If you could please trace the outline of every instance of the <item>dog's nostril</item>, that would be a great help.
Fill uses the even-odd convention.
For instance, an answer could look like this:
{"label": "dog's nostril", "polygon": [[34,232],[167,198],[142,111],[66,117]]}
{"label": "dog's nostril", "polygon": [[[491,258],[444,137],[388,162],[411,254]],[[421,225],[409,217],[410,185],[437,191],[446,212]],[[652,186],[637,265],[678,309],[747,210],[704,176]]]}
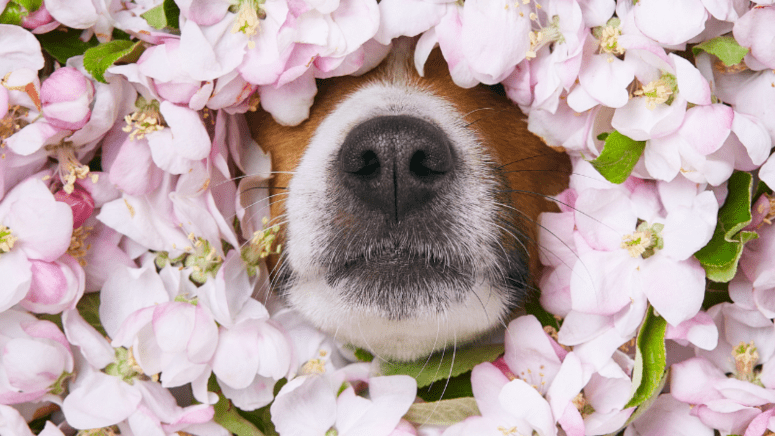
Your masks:
{"label": "dog's nostril", "polygon": [[442,176],[452,169],[452,160],[450,151],[448,147],[437,147],[440,149],[435,151],[436,156],[431,156],[424,150],[418,150],[412,156],[409,163],[409,170],[410,174],[421,179],[426,180],[432,179],[435,176]]}
{"label": "dog's nostril", "polygon": [[354,127],[345,138],[340,151],[339,163],[345,187],[361,201],[373,209],[378,209],[398,222],[408,213],[421,207],[433,199],[446,185],[455,165],[452,147],[446,134],[434,124],[414,117],[401,115],[372,118]]}
{"label": "dog's nostril", "polygon": [[342,168],[344,171],[355,175],[367,177],[372,176],[376,176],[379,174],[380,166],[380,162],[376,152],[372,150],[365,150],[356,159],[355,156],[351,156],[347,161],[342,163]]}

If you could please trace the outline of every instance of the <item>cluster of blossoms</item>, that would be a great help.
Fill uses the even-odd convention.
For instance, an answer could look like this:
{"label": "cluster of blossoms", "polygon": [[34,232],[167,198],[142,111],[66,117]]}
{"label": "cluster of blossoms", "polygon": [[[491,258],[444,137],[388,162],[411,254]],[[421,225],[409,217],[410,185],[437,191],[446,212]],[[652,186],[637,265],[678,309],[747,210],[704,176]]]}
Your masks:
{"label": "cluster of blossoms", "polygon": [[[311,0],[0,0],[0,315],[0,434],[19,435],[394,435],[662,435],[679,428],[687,435],[775,433],[775,233],[774,226],[775,158],[769,158],[775,139],[775,8],[770,1],[712,0]],[[382,61],[396,36],[417,37],[415,63],[420,73],[432,49],[440,47],[456,85],[501,84],[527,117],[529,129],[549,145],[570,154],[574,168],[568,189],[555,197],[560,211],[540,218],[541,304],[507,326],[503,349],[484,361],[459,352],[462,379],[436,371],[445,391],[431,399],[419,378],[399,374],[315,330],[272,296],[264,257],[280,251],[263,184],[271,175],[270,160],[252,139],[243,114],[260,106],[282,124],[296,125],[308,117],[318,79],[363,73]],[[405,373],[423,373],[425,361]]]}

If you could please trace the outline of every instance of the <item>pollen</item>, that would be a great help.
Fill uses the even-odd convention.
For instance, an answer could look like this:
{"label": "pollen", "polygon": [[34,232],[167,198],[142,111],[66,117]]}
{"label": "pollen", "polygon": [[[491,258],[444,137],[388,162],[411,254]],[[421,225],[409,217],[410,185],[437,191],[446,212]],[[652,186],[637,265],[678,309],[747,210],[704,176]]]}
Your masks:
{"label": "pollen", "polygon": [[108,427],[91,429],[81,430],[75,436],[116,436],[120,434],[117,425],[112,427]]}
{"label": "pollen", "polygon": [[325,373],[325,362],[321,359],[311,359],[304,364],[303,364],[300,370],[300,375],[321,374]]}
{"label": "pollen", "polygon": [[520,435],[520,432],[519,434],[516,426],[509,427],[499,426],[498,425],[497,430],[501,432],[503,436],[516,436]]}
{"label": "pollen", "polygon": [[268,257],[269,255],[280,254],[282,250],[282,244],[277,244],[277,235],[280,229],[279,225],[274,225],[267,228],[268,220],[265,216],[262,220],[264,228],[259,231],[255,231],[249,242],[242,248],[241,253],[243,259],[248,266],[248,273],[252,276],[257,272],[257,268],[262,260]]}
{"label": "pollen", "polygon": [[733,349],[732,353],[735,363],[735,377],[740,380],[752,382],[755,382],[757,376],[754,371],[754,368],[759,358],[759,356],[753,340],[747,344],[741,341],[738,346]]}
{"label": "pollen", "polygon": [[664,227],[664,224],[656,223],[650,226],[645,222],[641,222],[634,233],[622,236],[621,248],[626,249],[631,257],[638,257],[647,258],[654,254],[658,250],[663,248],[663,241],[661,236],[661,232]]}
{"label": "pollen", "polygon": [[30,113],[28,109],[18,105],[13,105],[9,106],[7,114],[0,120],[0,147],[5,147],[5,140],[30,123],[24,118]]}
{"label": "pollen", "polygon": [[195,237],[193,233],[188,236],[195,246],[187,248],[188,255],[183,261],[183,267],[191,267],[193,271],[191,274],[190,279],[196,283],[204,284],[209,276],[214,278],[223,262],[223,259],[209,241],[199,237]]}
{"label": "pollen", "polygon": [[133,206],[125,199],[124,198],[125,205],[127,208],[130,214],[130,218],[131,216],[133,218],[135,215],[135,210]]}
{"label": "pollen", "polygon": [[0,224],[0,254],[9,252],[13,247],[18,238],[13,235],[10,229],[6,226]]}
{"label": "pollen", "polygon": [[92,246],[84,241],[90,236],[90,232],[93,228],[89,226],[81,226],[74,230],[71,237],[71,242],[66,253],[75,258],[82,267],[84,267],[88,264],[84,258]]}
{"label": "pollen", "polygon": [[625,49],[618,45],[618,39],[621,34],[621,28],[617,26],[609,25],[601,29],[599,40],[600,42],[600,53],[607,53],[615,55],[624,55]]}
{"label": "pollen", "polygon": [[251,49],[255,48],[255,43],[252,38],[257,35],[260,30],[260,21],[266,18],[266,11],[262,8],[263,0],[242,0],[238,5],[234,5],[237,9],[231,11],[237,14],[230,32],[234,34],[241,32],[248,37],[248,47]]}
{"label": "pollen", "polygon": [[646,98],[646,107],[651,110],[655,109],[658,104],[670,104],[674,97],[674,93],[677,89],[675,85],[675,77],[669,74],[664,74],[660,79],[652,81],[645,85],[640,89],[634,92],[634,96],[642,96]]}
{"label": "pollen", "polygon": [[139,97],[135,104],[137,110],[124,118],[126,125],[121,129],[125,132],[130,133],[129,140],[143,139],[146,134],[158,131],[163,130],[165,126],[164,120],[160,112],[160,104],[156,99],[149,102],[142,97]]}
{"label": "pollen", "polygon": [[[90,176],[90,168],[86,165],[81,163],[76,157],[76,151],[77,147],[71,142],[62,140],[59,144],[45,146],[45,149],[55,157],[58,161],[57,172],[63,184],[62,188],[67,194],[71,194],[74,190],[74,185],[77,180],[83,180]],[[91,175],[92,182],[95,176]]]}
{"label": "pollen", "polygon": [[572,402],[573,404],[581,414],[583,419],[590,415],[595,411],[593,407],[588,403],[582,391],[577,396],[573,398]]}
{"label": "pollen", "polygon": [[637,257],[642,255],[653,243],[653,234],[649,231],[636,231],[629,235],[623,236],[622,240],[621,247],[627,250],[631,257]]}
{"label": "pollen", "polygon": [[[541,25],[541,21],[536,13],[530,13],[530,19],[535,22],[539,29],[529,33],[530,47],[526,54],[526,59],[532,59],[536,57],[539,50],[545,46],[554,43],[564,43],[565,41],[564,37],[560,30],[559,23],[559,16],[554,15],[546,25]],[[540,9],[540,5],[536,4],[537,9]]]}

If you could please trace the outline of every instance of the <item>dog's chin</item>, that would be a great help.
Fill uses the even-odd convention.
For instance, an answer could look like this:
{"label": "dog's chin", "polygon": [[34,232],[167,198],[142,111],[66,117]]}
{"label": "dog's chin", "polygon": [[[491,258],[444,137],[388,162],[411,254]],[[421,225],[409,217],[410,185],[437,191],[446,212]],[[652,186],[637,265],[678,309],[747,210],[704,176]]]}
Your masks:
{"label": "dog's chin", "polygon": [[354,307],[370,308],[389,320],[401,320],[414,317],[417,312],[425,313],[431,308],[439,312],[446,310],[452,303],[461,301],[466,293],[471,291],[474,284],[473,275],[464,271],[471,270],[457,262],[438,259],[400,250],[366,255],[330,267],[326,276],[326,281],[329,286],[339,290],[345,302]]}
{"label": "dog's chin", "polygon": [[[375,267],[368,262],[357,262],[340,278],[331,282],[324,275],[317,279],[294,283],[287,290],[288,303],[315,325],[338,340],[370,352],[378,358],[390,361],[404,361],[418,359],[439,350],[463,344],[502,324],[504,317],[509,313],[509,304],[501,290],[495,290],[487,279],[476,278],[460,287],[457,278],[434,279],[444,275],[442,265],[402,264],[397,260],[398,266],[387,263]],[[385,286],[377,293],[379,301],[365,301],[358,296],[360,286],[370,286],[364,278],[367,274],[375,278],[367,295],[374,296],[374,286]],[[410,308],[403,311],[399,317],[393,308],[398,307]]]}

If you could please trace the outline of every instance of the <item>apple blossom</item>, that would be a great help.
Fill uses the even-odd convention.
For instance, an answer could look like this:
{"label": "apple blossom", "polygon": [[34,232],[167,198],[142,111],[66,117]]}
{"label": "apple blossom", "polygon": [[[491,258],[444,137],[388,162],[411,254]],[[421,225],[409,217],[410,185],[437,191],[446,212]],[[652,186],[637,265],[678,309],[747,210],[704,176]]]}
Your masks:
{"label": "apple blossom", "polygon": [[662,435],[675,429],[680,428],[690,434],[700,436],[709,436],[713,435],[713,429],[706,426],[695,416],[690,413],[691,409],[690,405],[682,403],[674,398],[669,394],[663,394],[658,397],[653,405],[642,415],[631,424],[625,431],[624,436],[655,436]]}
{"label": "apple blossom", "polygon": [[[35,178],[30,178],[15,187],[0,203],[0,239],[0,268],[5,279],[0,287],[3,301],[0,307],[5,310],[22,300],[35,282],[36,287],[54,285],[70,287],[67,281],[60,280],[55,284],[49,281],[54,278],[48,274],[48,266],[66,253],[71,242],[73,216],[71,208],[66,204],[56,201],[43,182]],[[74,285],[79,286],[77,278]]]}
{"label": "apple blossom", "polygon": [[63,67],[56,71],[41,84],[40,95],[44,116],[51,125],[60,129],[77,130],[84,126],[88,121],[91,115],[90,108],[94,94],[94,87],[91,81],[73,67]]}
{"label": "apple blossom", "polygon": [[0,314],[0,347],[2,351],[0,366],[3,375],[0,390],[0,401],[4,404],[13,404],[39,400],[49,393],[56,395],[63,394],[65,379],[71,375],[74,369],[73,356],[66,338],[56,325],[48,321],[37,320],[34,316],[24,312],[11,309]]}
{"label": "apple blossom", "polygon": [[[297,377],[287,383],[280,391],[275,401],[271,406],[272,420],[280,434],[287,435],[331,434],[340,436],[366,434],[377,436],[391,434],[400,424],[400,419],[412,403],[416,394],[416,382],[411,377],[402,375],[375,377],[368,377],[367,373],[353,377],[353,373],[368,372],[368,364],[354,364],[352,369],[344,368],[333,373],[314,373]],[[367,399],[358,395],[354,385],[355,381],[368,382],[369,394]]]}

